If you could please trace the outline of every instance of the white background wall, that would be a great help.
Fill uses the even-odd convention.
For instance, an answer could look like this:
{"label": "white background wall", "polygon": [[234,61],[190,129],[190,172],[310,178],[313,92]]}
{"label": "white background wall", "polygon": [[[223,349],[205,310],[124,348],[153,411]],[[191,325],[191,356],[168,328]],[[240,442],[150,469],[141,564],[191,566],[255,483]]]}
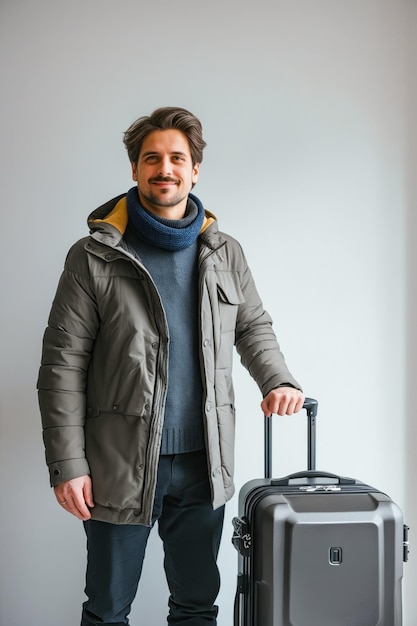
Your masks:
{"label": "white background wall", "polygon": [[[65,254],[72,242],[86,233],[86,217],[93,208],[131,186],[130,167],[121,141],[122,133],[135,118],[167,104],[188,107],[202,120],[208,145],[196,193],[220,219],[220,226],[241,240],[293,374],[301,381],[307,394],[319,398],[318,467],[359,478],[389,493],[401,507],[417,544],[415,381],[417,372],[416,299],[416,80],[416,1],[410,0],[260,0],[255,3],[230,0],[160,2],[94,0],[0,0],[1,117],[1,341],[1,556],[0,624],[4,626],[73,626],[79,623],[85,560],[82,524],[59,509],[48,486],[35,389],[42,334]],[[235,379],[238,413],[236,486],[262,473],[262,426],[259,391],[236,360]],[[130,619],[134,626],[165,623],[166,592],[156,531],[149,546],[143,580]],[[275,420],[276,449],[275,475],[304,468],[304,418]],[[237,557],[230,543],[232,517],[237,511],[237,496],[228,506],[220,562],[222,577],[219,626],[231,626]],[[417,553],[414,547],[404,575],[405,626],[417,624]]]}

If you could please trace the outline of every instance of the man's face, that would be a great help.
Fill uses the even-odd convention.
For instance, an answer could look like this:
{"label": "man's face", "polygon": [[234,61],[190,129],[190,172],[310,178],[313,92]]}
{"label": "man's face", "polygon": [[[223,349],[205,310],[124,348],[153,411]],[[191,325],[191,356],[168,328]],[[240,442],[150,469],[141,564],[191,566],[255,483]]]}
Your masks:
{"label": "man's face", "polygon": [[144,139],[137,163],[132,163],[132,177],[137,183],[140,202],[144,208],[162,217],[170,219],[181,219],[185,213],[188,195],[192,187],[198,181],[199,164],[193,165],[188,140],[182,132],[176,129],[154,130]]}

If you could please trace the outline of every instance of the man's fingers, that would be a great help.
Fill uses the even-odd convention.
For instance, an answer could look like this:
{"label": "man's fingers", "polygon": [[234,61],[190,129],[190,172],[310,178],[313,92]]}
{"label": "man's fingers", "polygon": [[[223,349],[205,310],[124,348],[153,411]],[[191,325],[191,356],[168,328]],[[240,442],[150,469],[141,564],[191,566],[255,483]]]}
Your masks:
{"label": "man's fingers", "polygon": [[300,411],[303,405],[304,399],[302,392],[293,388],[278,388],[273,390],[262,400],[261,407],[265,415],[269,416],[272,414],[277,414],[281,416],[288,415],[292,415]]}
{"label": "man's fingers", "polygon": [[279,415],[292,415],[300,411],[303,405],[303,398],[295,398],[290,398],[280,406],[280,410]]}
{"label": "man's fingers", "polygon": [[91,518],[91,514],[85,503],[84,499],[77,496],[72,497],[68,496],[66,500],[62,501],[59,501],[59,504],[67,511],[72,514],[79,519],[84,521]]}
{"label": "man's fingers", "polygon": [[56,486],[54,489],[57,500],[61,507],[79,519],[84,521],[91,518],[91,514],[89,510],[88,506],[93,507],[94,506],[91,482],[90,476],[84,476],[67,481]]}
{"label": "man's fingers", "polygon": [[82,493],[76,494],[72,502],[70,502],[71,505],[70,512],[78,518],[84,521],[91,518],[91,514],[87,506]]}
{"label": "man's fingers", "polygon": [[89,476],[84,485],[84,496],[86,504],[91,508],[94,507],[94,502],[93,498],[92,485],[91,478],[90,480]]}

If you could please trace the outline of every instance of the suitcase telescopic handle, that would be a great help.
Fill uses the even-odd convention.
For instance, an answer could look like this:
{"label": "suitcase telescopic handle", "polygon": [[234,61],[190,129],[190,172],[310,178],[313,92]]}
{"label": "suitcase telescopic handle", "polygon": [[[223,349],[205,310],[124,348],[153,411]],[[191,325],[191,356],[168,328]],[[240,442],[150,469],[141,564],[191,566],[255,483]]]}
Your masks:
{"label": "suitcase telescopic handle", "polygon": [[[306,410],[308,423],[307,426],[307,467],[309,471],[316,469],[316,421],[318,409],[318,401],[312,398],[306,397],[302,408]],[[264,462],[265,460],[264,472],[265,478],[272,478],[272,419],[266,415],[264,418]]]}

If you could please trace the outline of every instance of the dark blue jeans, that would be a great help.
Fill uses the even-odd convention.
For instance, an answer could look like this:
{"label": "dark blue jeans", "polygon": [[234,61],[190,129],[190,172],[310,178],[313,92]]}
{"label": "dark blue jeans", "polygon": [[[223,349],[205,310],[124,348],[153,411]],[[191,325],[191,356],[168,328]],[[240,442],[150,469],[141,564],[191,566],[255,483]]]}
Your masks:
{"label": "dark blue jeans", "polygon": [[[205,450],[184,454],[161,456],[158,471],[158,476],[153,514],[153,523],[158,522],[159,533],[164,545],[164,567],[170,592],[168,624],[191,626],[215,626],[218,608],[214,603],[219,591],[220,579],[216,563],[223,525],[224,507],[213,511],[212,507]],[[129,624],[128,615],[138,587],[147,542],[151,528],[138,525],[117,525],[91,520],[84,523],[87,539],[87,555],[86,594],[88,599],[83,606],[81,626],[111,625],[118,626]]]}

